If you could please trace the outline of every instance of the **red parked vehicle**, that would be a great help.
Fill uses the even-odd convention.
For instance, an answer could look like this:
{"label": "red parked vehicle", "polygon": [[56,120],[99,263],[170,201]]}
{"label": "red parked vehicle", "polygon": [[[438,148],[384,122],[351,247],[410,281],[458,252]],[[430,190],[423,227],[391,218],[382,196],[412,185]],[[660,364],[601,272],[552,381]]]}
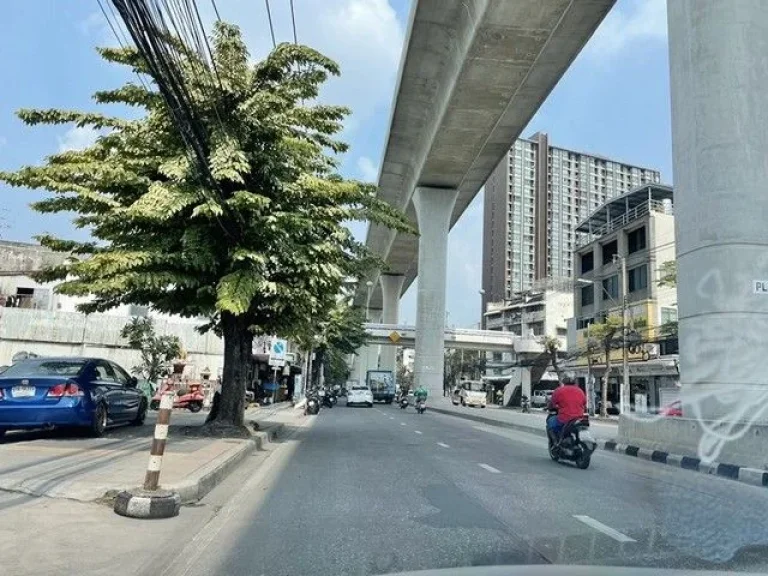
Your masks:
{"label": "red parked vehicle", "polygon": [[[184,394],[182,390],[178,390],[174,399],[173,408],[185,408],[194,413],[199,412],[203,406],[204,397],[199,384],[189,384]],[[167,391],[171,391],[175,389],[174,383],[167,383],[162,386],[159,392],[156,393],[150,404],[150,408],[154,410],[159,410],[161,396]]]}

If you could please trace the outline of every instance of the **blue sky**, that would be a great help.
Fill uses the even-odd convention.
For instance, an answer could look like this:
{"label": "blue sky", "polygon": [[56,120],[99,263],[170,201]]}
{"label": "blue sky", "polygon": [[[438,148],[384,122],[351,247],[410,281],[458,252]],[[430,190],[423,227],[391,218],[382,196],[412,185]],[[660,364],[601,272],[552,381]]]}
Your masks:
{"label": "blue sky", "polygon": [[[612,157],[661,170],[663,181],[672,182],[665,0],[618,0],[614,9],[523,133],[524,137],[538,130],[547,131],[553,144]],[[22,106],[97,109],[89,96],[96,90],[117,86],[128,78],[122,69],[105,64],[94,51],[94,45],[116,44],[95,0],[39,0],[6,3],[0,23],[0,77],[6,79],[0,103],[0,170],[40,162],[46,155],[62,149],[84,147],[94,139],[92,131],[70,127],[28,128],[15,118],[14,111]],[[322,97],[352,107],[353,113],[344,134],[352,149],[344,159],[343,171],[347,176],[375,179],[386,135],[391,99],[411,0],[294,0],[299,41],[314,46],[341,63],[342,77],[331,82]],[[449,241],[447,303],[449,324],[468,327],[479,321],[482,223],[482,197],[480,193],[451,232]],[[27,205],[44,194],[0,186],[0,218],[5,219],[0,234],[4,239],[27,241],[43,231],[81,239],[87,232],[73,229],[68,217],[36,214]],[[216,0],[223,18],[240,24],[254,59],[264,55],[271,45],[263,3],[252,0]],[[271,0],[277,40],[292,39],[287,0]],[[401,321],[415,321],[415,285],[403,296]],[[207,22],[212,20],[209,1],[198,0]],[[364,236],[364,226],[354,230]]]}

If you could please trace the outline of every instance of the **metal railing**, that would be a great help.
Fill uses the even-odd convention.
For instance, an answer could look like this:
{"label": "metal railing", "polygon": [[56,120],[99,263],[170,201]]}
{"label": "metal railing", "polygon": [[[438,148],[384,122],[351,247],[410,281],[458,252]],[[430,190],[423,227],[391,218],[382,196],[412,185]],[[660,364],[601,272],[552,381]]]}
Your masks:
{"label": "metal railing", "polygon": [[631,222],[643,217],[652,212],[673,215],[673,206],[658,200],[648,200],[612,219],[602,226],[593,230],[588,233],[582,233],[576,239],[575,246],[580,247],[588,244],[605,235],[622,228]]}

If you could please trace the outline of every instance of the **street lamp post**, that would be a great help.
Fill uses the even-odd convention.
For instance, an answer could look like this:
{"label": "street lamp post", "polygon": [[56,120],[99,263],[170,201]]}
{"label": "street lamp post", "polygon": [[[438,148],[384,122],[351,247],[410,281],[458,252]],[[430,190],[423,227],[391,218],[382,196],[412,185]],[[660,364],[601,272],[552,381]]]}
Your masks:
{"label": "street lamp post", "polygon": [[625,414],[625,407],[628,405],[627,398],[630,392],[629,380],[628,359],[627,334],[628,330],[628,306],[627,291],[628,285],[627,276],[626,259],[624,256],[614,255],[614,262],[619,261],[621,266],[622,300],[622,323],[623,373],[622,384],[620,392],[620,414]]}

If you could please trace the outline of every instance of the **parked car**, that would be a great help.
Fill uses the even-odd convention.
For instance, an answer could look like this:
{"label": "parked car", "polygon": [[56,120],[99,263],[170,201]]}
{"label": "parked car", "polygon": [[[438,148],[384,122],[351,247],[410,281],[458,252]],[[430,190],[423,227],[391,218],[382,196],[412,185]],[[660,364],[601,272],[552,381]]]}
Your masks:
{"label": "parked car", "polygon": [[551,398],[552,394],[552,390],[535,390],[532,394],[531,402],[531,406],[537,408],[542,408],[547,406]]}
{"label": "parked car", "polygon": [[372,408],[374,400],[372,391],[367,386],[361,385],[354,385],[348,392],[346,402],[346,406],[361,405],[365,405]]}
{"label": "parked car", "polygon": [[67,427],[86,428],[96,437],[102,436],[108,427],[119,424],[143,425],[148,406],[147,398],[137,386],[138,382],[116,363],[98,358],[60,357],[22,359],[0,374],[0,437],[8,430],[53,427]]}

